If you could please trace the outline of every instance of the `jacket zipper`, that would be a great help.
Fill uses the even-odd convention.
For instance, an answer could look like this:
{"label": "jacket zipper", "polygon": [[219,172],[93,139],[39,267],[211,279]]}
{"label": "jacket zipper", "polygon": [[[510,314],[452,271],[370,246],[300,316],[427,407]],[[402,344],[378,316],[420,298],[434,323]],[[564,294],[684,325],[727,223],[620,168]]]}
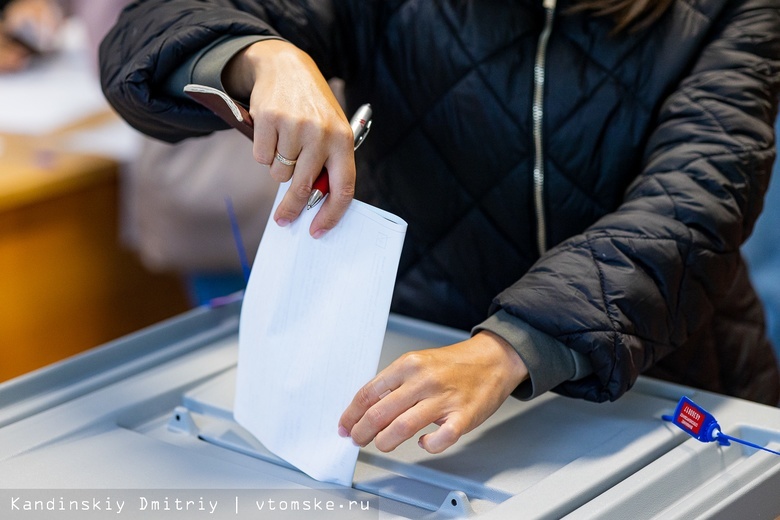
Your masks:
{"label": "jacket zipper", "polygon": [[534,193],[534,206],[537,228],[537,247],[540,257],[547,250],[545,209],[544,202],[544,184],[545,180],[542,132],[546,56],[548,41],[552,28],[556,4],[556,0],[542,0],[545,11],[545,24],[539,37],[534,68],[534,84],[532,112],[534,151],[533,185]]}

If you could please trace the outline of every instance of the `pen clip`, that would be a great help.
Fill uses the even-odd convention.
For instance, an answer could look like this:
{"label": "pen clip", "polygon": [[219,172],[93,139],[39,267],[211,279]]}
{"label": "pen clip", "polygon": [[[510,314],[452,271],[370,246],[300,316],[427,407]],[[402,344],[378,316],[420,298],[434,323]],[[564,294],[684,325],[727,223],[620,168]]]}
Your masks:
{"label": "pen clip", "polygon": [[371,128],[372,120],[368,120],[365,125],[365,126],[359,136],[358,136],[354,145],[354,150],[357,150],[358,148],[363,142],[367,136]]}

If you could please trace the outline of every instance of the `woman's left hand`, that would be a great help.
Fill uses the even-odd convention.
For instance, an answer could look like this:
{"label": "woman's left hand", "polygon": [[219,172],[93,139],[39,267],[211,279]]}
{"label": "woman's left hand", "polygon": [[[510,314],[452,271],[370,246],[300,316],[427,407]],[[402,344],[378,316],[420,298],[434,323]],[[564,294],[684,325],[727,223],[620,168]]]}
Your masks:
{"label": "woman's left hand", "polygon": [[452,445],[463,435],[474,429],[492,415],[518,385],[529,376],[527,369],[516,351],[503,339],[487,331],[482,331],[466,341],[444,347],[407,353],[395,361],[359,390],[339,421],[339,435],[350,436],[357,445],[364,446],[373,440],[379,451],[389,452],[430,424],[440,425],[436,431],[421,436],[417,443],[429,453],[440,453]]}

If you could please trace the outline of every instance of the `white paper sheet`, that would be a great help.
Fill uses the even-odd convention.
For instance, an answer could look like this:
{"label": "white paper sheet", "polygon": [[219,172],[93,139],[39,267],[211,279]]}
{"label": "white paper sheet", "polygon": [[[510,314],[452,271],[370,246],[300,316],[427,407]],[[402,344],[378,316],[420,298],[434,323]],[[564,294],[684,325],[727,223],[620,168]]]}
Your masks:
{"label": "white paper sheet", "polygon": [[[317,480],[351,486],[359,449],[348,439],[337,435],[338,419],[361,386],[370,380],[376,373],[406,226],[402,219],[355,200],[337,227],[318,240],[309,237],[309,226],[317,210],[306,211],[289,226],[281,228],[270,219],[257,253],[241,310],[236,397],[234,412],[236,420],[272,452]],[[287,188],[289,183],[281,186],[274,208]]]}

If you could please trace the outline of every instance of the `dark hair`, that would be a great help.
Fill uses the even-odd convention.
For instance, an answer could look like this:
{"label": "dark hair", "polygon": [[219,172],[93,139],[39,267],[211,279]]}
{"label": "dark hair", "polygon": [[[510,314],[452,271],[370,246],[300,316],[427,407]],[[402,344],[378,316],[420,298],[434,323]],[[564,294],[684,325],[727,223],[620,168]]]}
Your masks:
{"label": "dark hair", "polygon": [[614,34],[627,30],[634,33],[650,26],[661,17],[674,0],[576,0],[568,12],[590,12],[594,15],[611,17],[615,23]]}

